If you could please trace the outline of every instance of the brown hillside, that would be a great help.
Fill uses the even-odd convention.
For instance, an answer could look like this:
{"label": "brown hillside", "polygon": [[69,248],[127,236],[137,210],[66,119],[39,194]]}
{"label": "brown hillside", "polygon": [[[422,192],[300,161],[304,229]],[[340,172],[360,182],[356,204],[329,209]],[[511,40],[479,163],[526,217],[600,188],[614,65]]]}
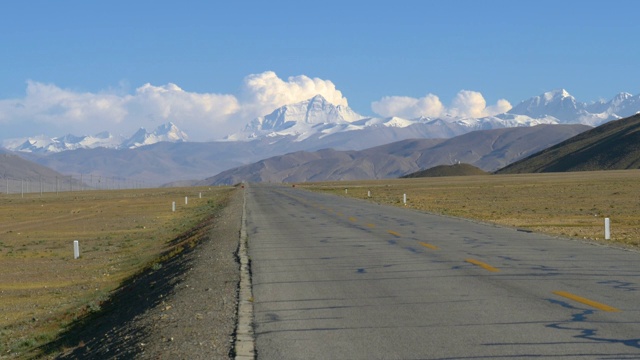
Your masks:
{"label": "brown hillside", "polygon": [[409,178],[432,177],[457,176],[484,175],[488,175],[488,173],[476,167],[469,164],[457,164],[453,165],[440,165],[429,169],[423,170],[402,176],[401,178]]}
{"label": "brown hillside", "polygon": [[585,125],[574,124],[570,125],[544,125],[476,131],[448,139],[408,139],[359,151],[341,151],[326,149],[313,152],[295,152],[262,160],[256,163],[231,169],[196,184],[201,185],[234,184],[242,181],[255,182],[295,182],[352,180],[394,178],[424,169],[428,169],[440,164],[458,162],[470,164],[487,171],[493,171],[505,165],[565,140],[591,128]]}
{"label": "brown hillside", "polygon": [[9,179],[38,180],[42,178],[54,178],[57,176],[62,177],[63,175],[51,169],[33,162],[24,159],[19,156],[13,154],[2,150],[0,153],[0,178]]}
{"label": "brown hillside", "polygon": [[500,174],[517,173],[557,172],[578,171],[613,170],[636,169],[640,168],[640,114],[627,118],[609,122],[593,129],[582,133],[547,149],[505,167],[495,172]]}

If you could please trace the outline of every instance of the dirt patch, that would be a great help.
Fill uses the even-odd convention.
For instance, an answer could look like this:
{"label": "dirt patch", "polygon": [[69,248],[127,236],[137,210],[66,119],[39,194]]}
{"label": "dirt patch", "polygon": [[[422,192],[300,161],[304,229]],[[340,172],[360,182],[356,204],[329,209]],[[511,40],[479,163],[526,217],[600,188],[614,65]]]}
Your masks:
{"label": "dirt patch", "polygon": [[206,222],[177,239],[172,256],[166,256],[167,260],[156,264],[140,275],[125,283],[102,307],[101,311],[91,314],[80,320],[58,340],[45,346],[46,358],[73,359],[79,358],[108,359],[138,358],[143,359],[221,359],[230,357],[236,318],[237,290],[239,279],[239,266],[236,258],[242,209],[242,192],[236,192],[226,207]]}

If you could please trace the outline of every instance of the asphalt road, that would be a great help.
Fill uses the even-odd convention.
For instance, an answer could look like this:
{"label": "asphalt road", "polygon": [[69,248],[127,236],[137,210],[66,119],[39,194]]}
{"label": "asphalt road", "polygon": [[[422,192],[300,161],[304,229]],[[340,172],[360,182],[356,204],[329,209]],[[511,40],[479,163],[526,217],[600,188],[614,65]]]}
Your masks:
{"label": "asphalt road", "polygon": [[320,194],[283,186],[253,185],[247,188],[247,228],[252,270],[257,359],[434,359],[543,358],[640,359],[640,253],[518,231],[460,219],[435,216],[406,209],[378,205],[371,202]]}

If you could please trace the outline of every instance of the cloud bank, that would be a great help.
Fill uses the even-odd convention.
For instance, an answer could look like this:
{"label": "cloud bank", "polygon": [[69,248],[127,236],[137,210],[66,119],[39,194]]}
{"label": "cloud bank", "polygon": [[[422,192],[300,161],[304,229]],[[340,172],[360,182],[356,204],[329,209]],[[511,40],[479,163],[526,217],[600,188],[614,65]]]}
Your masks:
{"label": "cloud bank", "polygon": [[[303,101],[320,94],[335,105],[348,106],[348,101],[332,81],[303,75],[281,78],[271,70],[258,74],[252,74],[245,77],[239,95],[189,92],[172,83],[161,85],[144,84],[127,95],[113,90],[94,93],[64,89],[52,84],[28,81],[25,96],[21,98],[0,100],[0,124],[6,129],[18,129],[22,132],[19,136],[32,136],[44,133],[49,136],[60,136],[70,133],[76,135],[91,135],[104,131],[119,135],[129,136],[141,126],[151,130],[169,121],[173,122],[195,141],[215,140],[239,131],[254,118],[266,115],[281,106]],[[507,100],[500,100],[494,105],[488,106],[483,96],[478,92],[463,90],[456,95],[449,107],[444,106],[437,95],[429,94],[421,98],[397,96],[388,96],[372,103],[372,110],[383,117],[396,116],[412,119],[422,116],[435,117],[446,115],[474,117],[490,116],[508,111],[512,107]]]}
{"label": "cloud bank", "polygon": [[348,106],[347,100],[331,81],[314,78],[313,79],[303,75],[289,77],[286,81],[279,78],[274,72],[269,71],[260,74],[250,75],[244,79],[243,96],[243,103],[247,110],[251,112],[254,117],[266,115],[279,107],[309,99],[316,95],[320,94],[332,104],[337,105]]}
{"label": "cloud bank", "polygon": [[454,116],[477,118],[496,115],[506,112],[512,108],[511,104],[505,99],[498,100],[496,104],[488,107],[486,101],[481,93],[467,90],[461,90],[453,99],[450,107],[445,107],[437,95],[429,94],[421,98],[417,98],[398,96],[388,96],[372,103],[372,110],[377,114],[386,117],[396,116],[408,118],[429,117],[438,117],[447,115]]}
{"label": "cloud bank", "polygon": [[170,121],[189,134],[192,140],[201,141],[217,139],[240,130],[253,118],[267,114],[284,105],[306,100],[318,94],[337,105],[348,105],[347,100],[331,81],[302,75],[281,79],[272,71],[247,76],[244,80],[241,95],[187,92],[173,83],[159,86],[145,84],[130,94],[118,94],[114,91],[101,93],[80,92],[61,88],[55,85],[28,80],[24,98],[0,100],[0,124],[4,126],[13,125],[24,129],[24,136],[36,135],[42,128],[59,132],[49,136],[59,136],[69,133],[77,135],[95,134],[106,130],[115,134],[130,135],[141,126],[151,130],[160,125]]}

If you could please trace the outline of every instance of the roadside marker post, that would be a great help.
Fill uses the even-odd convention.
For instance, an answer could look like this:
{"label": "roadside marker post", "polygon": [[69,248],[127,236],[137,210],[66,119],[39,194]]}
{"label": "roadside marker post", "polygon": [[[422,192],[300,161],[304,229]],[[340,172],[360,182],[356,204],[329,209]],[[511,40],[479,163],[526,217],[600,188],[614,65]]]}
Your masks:
{"label": "roadside marker post", "polygon": [[610,218],[605,218],[605,240],[610,240]]}
{"label": "roadside marker post", "polygon": [[371,197],[371,191],[368,191],[367,196],[370,197]]}
{"label": "roadside marker post", "polygon": [[346,187],[345,189],[345,194],[349,193],[348,192],[348,190]]}
{"label": "roadside marker post", "polygon": [[407,201],[407,197],[406,193],[404,194],[403,195],[403,202],[406,207]]}
{"label": "roadside marker post", "polygon": [[202,194],[200,191],[199,196],[200,200],[202,198]]}
{"label": "roadside marker post", "polygon": [[176,210],[176,205],[175,201],[173,202],[172,203],[172,212],[175,212]]}
{"label": "roadside marker post", "polygon": [[185,205],[189,204],[188,203],[188,198],[189,197],[185,196]]}
{"label": "roadside marker post", "polygon": [[78,259],[80,255],[79,246],[79,242],[78,240],[74,240],[73,244],[74,250],[74,259]]}

